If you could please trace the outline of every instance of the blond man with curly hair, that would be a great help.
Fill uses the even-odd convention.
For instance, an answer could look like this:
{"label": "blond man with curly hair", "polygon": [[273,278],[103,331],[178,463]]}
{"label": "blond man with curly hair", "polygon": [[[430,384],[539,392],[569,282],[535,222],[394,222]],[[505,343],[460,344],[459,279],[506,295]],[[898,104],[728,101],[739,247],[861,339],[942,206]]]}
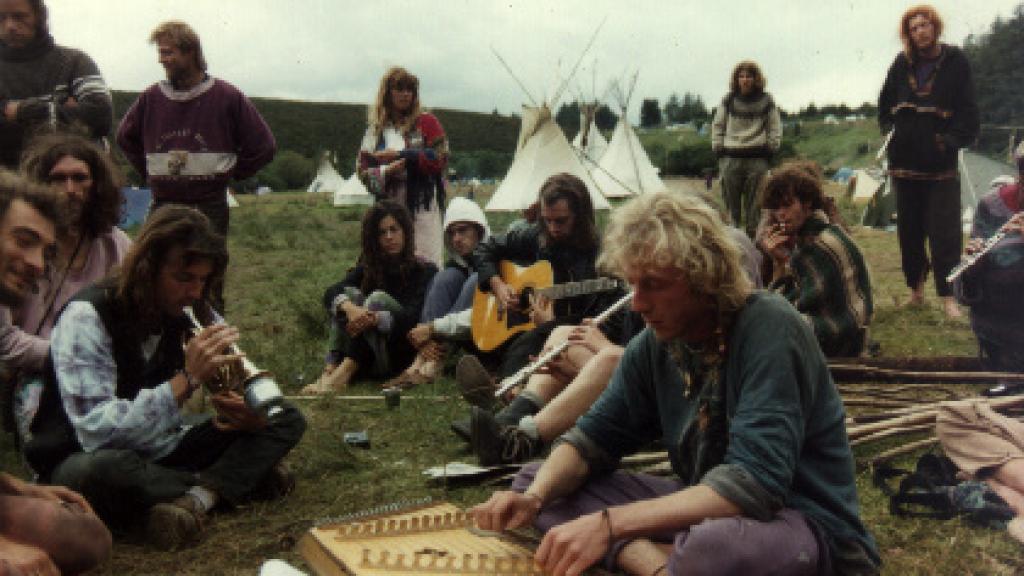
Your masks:
{"label": "blond man with curly hair", "polygon": [[[534,559],[554,574],[576,574],[597,563],[632,574],[766,574],[876,573],[880,563],[875,544],[859,518],[852,454],[845,433],[843,407],[813,333],[788,302],[773,294],[753,291],[740,263],[739,251],[716,212],[699,199],[662,193],[638,197],[619,209],[608,224],[601,261],[606,269],[621,274],[633,288],[632,308],[642,316],[648,328],[629,343],[606,391],[572,429],[561,437],[545,463],[524,467],[509,491],[499,492],[471,511],[481,528],[501,530],[531,524],[546,533]],[[658,439],[667,448],[675,479],[615,471],[619,460]]]}

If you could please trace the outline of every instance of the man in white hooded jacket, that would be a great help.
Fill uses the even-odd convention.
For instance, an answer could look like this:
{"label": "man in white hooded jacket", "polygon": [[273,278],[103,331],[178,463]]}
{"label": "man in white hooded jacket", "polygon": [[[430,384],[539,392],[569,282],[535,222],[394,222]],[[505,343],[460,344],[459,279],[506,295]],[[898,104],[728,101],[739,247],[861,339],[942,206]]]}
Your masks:
{"label": "man in white hooded jacket", "polygon": [[490,228],[483,211],[475,202],[463,197],[455,197],[449,203],[445,212],[444,229],[445,246],[448,258],[443,270],[436,274],[427,290],[420,322],[408,334],[409,341],[419,350],[413,364],[395,378],[386,382],[385,387],[407,388],[432,381],[439,370],[444,350],[441,340],[467,339],[469,335],[473,296],[477,282],[477,275],[471,266],[471,256],[477,245],[489,236]]}

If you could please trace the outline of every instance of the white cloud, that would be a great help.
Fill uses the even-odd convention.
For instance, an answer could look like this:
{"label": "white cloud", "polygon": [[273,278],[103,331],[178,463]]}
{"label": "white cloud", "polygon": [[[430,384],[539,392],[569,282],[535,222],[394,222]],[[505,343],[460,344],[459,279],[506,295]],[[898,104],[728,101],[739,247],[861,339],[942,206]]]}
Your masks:
{"label": "white cloud", "polygon": [[[907,5],[886,0],[741,0],[725,1],[517,0],[498,2],[458,0],[427,3],[420,0],[342,1],[320,0],[111,0],[105,1],[49,0],[52,32],[59,43],[84,49],[96,60],[112,88],[138,91],[162,76],[153,47],[146,41],[151,30],[161,21],[173,18],[188,21],[200,33],[212,73],[237,85],[249,95],[366,103],[375,95],[378,79],[387,66],[401,64],[420,76],[423,102],[428,106],[512,113],[527,99],[491,53],[493,45],[536,97],[550,97],[559,76],[567,74],[600,22],[606,22],[565,100],[578,90],[590,95],[595,61],[599,94],[608,82],[639,69],[639,79],[629,115],[636,117],[642,97],[656,97],[663,103],[671,93],[697,92],[712,106],[724,93],[730,69],[741,58],[759,61],[769,80],[769,88],[781,106],[792,110],[808,104],[875,101],[884,73],[899,47],[896,31],[899,15]],[[939,0],[934,3],[947,22],[945,40],[959,44],[970,33],[984,33],[997,15],[1009,16],[1019,0]]]}

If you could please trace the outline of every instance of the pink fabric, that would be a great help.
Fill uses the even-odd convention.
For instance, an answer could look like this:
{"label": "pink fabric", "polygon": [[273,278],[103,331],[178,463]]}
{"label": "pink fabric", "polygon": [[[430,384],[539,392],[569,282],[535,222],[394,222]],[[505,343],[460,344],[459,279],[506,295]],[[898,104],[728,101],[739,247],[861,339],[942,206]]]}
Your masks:
{"label": "pink fabric", "polygon": [[971,399],[955,402],[944,402],[940,406],[936,422],[936,434],[946,454],[961,470],[974,476],[981,472],[989,472],[1011,460],[1024,458],[1024,423],[1002,415],[994,411],[986,400]]}
{"label": "pink fabric", "polygon": [[[48,314],[43,318],[49,301],[52,297],[50,282],[59,282],[64,270],[57,268],[52,269],[48,277],[40,281],[38,292],[30,297],[21,308],[12,311],[4,307],[0,307],[0,349],[0,355],[11,367],[41,370],[47,354],[49,345],[48,338],[56,317],[67,301],[82,288],[107,276],[111,269],[122,260],[131,244],[130,238],[117,227],[109,232],[96,238],[89,246],[82,246],[89,251],[85,264],[81,270],[68,273]],[[2,322],[6,318],[10,322]]]}

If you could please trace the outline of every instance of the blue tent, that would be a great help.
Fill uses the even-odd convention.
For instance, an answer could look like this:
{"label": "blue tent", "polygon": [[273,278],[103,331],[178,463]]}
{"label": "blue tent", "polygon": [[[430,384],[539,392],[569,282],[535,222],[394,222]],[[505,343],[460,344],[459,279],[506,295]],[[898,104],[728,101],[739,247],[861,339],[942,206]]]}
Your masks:
{"label": "blue tent", "polygon": [[836,171],[832,178],[833,181],[842,184],[847,184],[854,174],[853,169],[848,167],[842,167]]}
{"label": "blue tent", "polygon": [[129,187],[125,187],[121,189],[124,200],[122,208],[122,215],[119,227],[123,229],[128,229],[142,224],[145,220],[150,206],[152,202],[152,194],[150,189],[146,188]]}

